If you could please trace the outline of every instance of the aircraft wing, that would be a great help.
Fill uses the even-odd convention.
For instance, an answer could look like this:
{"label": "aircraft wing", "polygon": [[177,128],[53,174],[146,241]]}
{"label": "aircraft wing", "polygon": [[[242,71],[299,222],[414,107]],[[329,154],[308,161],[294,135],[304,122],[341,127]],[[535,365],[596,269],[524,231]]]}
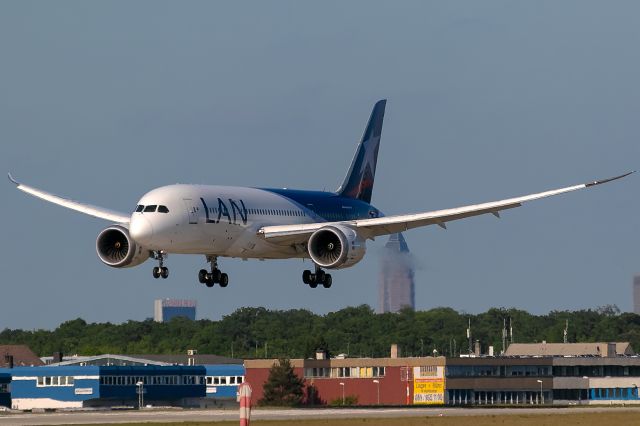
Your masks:
{"label": "aircraft wing", "polygon": [[36,197],[55,204],[92,216],[114,222],[126,224],[130,222],[130,215],[115,211],[68,199],[34,188],[23,184],[15,180],[9,172],[8,177],[10,181],[17,185],[17,189]]}
{"label": "aircraft wing", "polygon": [[518,207],[526,202],[588,188],[626,177],[634,172],[631,172],[615,177],[533,194],[503,200],[448,209],[412,214],[388,216],[377,218],[335,222],[321,222],[308,224],[269,226],[265,226],[258,231],[259,236],[276,243],[299,244],[304,244],[311,233],[323,227],[333,225],[343,225],[356,229],[359,234],[365,238],[369,238],[401,232],[414,228],[431,225],[438,225],[445,228],[447,222],[490,213],[498,217],[500,211]]}

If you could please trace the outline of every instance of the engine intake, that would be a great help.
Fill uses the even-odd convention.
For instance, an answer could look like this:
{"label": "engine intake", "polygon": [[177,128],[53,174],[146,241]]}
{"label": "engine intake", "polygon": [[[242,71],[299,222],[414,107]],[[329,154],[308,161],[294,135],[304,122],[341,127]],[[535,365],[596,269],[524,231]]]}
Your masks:
{"label": "engine intake", "polygon": [[328,226],[315,231],[308,240],[308,251],[311,258],[318,266],[331,269],[337,269],[351,266],[358,262],[363,258],[366,251],[366,247],[365,243],[359,236],[356,231],[348,227],[338,225],[334,226]]}
{"label": "engine intake", "polygon": [[109,266],[119,268],[136,266],[147,260],[150,256],[150,252],[140,246],[131,238],[127,229],[119,225],[113,225],[102,231],[98,236],[96,242],[96,249],[98,256],[102,262]]}

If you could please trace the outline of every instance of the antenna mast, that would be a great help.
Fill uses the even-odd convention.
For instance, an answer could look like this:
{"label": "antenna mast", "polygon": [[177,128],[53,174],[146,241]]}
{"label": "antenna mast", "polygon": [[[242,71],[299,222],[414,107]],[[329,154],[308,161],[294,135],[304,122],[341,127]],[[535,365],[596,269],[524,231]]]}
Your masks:
{"label": "antenna mast", "polygon": [[468,353],[471,354],[473,350],[472,347],[471,328],[470,319],[469,317],[468,324],[467,332],[468,346]]}

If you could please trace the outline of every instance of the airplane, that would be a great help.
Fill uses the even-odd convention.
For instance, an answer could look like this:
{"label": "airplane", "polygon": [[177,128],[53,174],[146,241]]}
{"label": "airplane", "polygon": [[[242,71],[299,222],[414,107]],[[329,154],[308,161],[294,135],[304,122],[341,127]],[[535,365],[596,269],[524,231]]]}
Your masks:
{"label": "airplane", "polygon": [[204,255],[210,268],[199,270],[198,281],[208,287],[229,285],[229,277],[219,269],[218,258],[225,257],[248,259],[312,259],[314,270],[303,270],[302,281],[313,289],[320,285],[330,289],[333,277],[324,271],[350,267],[362,260],[366,252],[366,241],[418,227],[437,225],[445,229],[448,222],[489,213],[499,218],[501,211],[518,207],[526,202],[593,187],[628,176],[631,172],[610,178],[502,200],[447,209],[409,214],[385,216],[371,201],[386,104],[384,98],[375,104],[344,181],[335,192],[264,188],[179,184],[158,187],[143,195],[132,213],[123,213],[67,199],[18,182],[9,173],[8,177],[21,191],[55,204],[114,223],[99,233],[96,242],[97,255],[104,264],[116,268],[136,267],[151,258],[158,262],[151,272],[154,278],[168,278],[169,270],[164,264],[166,256],[171,253]]}

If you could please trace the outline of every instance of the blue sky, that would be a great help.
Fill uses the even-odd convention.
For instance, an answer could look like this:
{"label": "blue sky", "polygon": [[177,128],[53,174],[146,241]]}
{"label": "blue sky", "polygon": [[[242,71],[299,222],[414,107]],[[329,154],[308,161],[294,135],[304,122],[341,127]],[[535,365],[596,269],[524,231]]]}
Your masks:
{"label": "blue sky", "polygon": [[[505,198],[607,177],[638,168],[640,123],[640,28],[637,24],[640,4],[632,1],[276,2],[43,2],[11,1],[0,4],[0,168],[29,184],[76,199],[128,212],[145,192],[160,185],[182,182],[333,190],[341,183],[375,100],[389,99],[372,203],[388,214],[431,210]],[[95,237],[108,224],[26,196],[7,181],[1,185],[0,327],[50,328],[69,318],[117,322],[152,316],[153,298],[170,297],[198,299],[198,316],[215,319],[242,306],[265,306],[272,309],[303,308],[322,313],[364,303],[376,306],[380,251],[387,239],[369,244],[366,259],[351,269],[335,272],[332,290],[310,289],[301,283],[301,272],[310,265],[297,260],[265,262],[222,259],[221,267],[232,278],[228,288],[207,289],[196,281],[205,258],[175,255],[169,257],[170,280],[153,280],[150,261],[134,269],[115,270],[102,265],[95,254]],[[499,221],[490,215],[452,223],[446,231],[434,226],[405,234],[419,268],[416,274],[416,308],[444,306],[475,313],[494,306],[515,307],[535,312],[594,307],[611,303],[630,311],[632,275],[640,270],[637,245],[640,224],[637,174],[620,182],[531,204],[504,213]]]}

